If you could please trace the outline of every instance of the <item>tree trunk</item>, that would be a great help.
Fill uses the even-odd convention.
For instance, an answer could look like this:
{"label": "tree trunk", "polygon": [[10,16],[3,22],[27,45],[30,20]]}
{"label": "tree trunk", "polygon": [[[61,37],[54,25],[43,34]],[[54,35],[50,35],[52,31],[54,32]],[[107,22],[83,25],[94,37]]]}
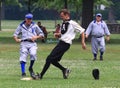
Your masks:
{"label": "tree trunk", "polygon": [[1,19],[4,19],[5,17],[5,1],[4,0],[2,1],[1,10]]}
{"label": "tree trunk", "polygon": [[28,0],[28,13],[31,13],[31,7],[30,9],[31,4],[31,0]]}
{"label": "tree trunk", "polygon": [[79,9],[80,8],[76,7],[76,21],[77,23],[79,18],[80,20],[80,16]]}
{"label": "tree trunk", "polygon": [[91,21],[93,20],[93,10],[94,0],[82,0],[83,7],[82,8],[82,27],[86,29]]}
{"label": "tree trunk", "polygon": [[67,0],[64,0],[64,8],[67,9]]}

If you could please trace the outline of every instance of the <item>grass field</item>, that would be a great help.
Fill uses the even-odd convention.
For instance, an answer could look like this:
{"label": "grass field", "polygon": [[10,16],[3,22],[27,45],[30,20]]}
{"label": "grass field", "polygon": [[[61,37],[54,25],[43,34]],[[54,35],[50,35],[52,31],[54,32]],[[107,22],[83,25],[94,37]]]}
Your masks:
{"label": "grass field", "polygon": [[[60,63],[64,66],[70,68],[72,71],[68,79],[63,79],[62,74],[60,70],[51,65],[51,66],[47,72],[42,80],[38,80],[24,81],[20,80],[21,76],[19,61],[19,43],[16,43],[13,39],[12,37],[13,33],[13,28],[12,26],[12,31],[3,31],[0,32],[0,88],[120,88],[120,39],[119,34],[113,34],[112,33],[110,42],[106,44],[106,50],[103,61],[99,61],[99,59],[96,61],[92,61],[93,57],[92,59],[91,48],[90,43],[87,42],[87,50],[82,50],[81,45],[78,41],[79,41],[77,38],[74,40],[72,45],[70,49],[63,57]],[[40,72],[42,69],[45,62],[46,57],[47,57],[56,44],[57,43],[41,43],[40,39],[38,42],[38,54],[37,52],[38,59],[35,64],[34,67],[35,72]],[[94,80],[92,76],[92,71],[94,68],[98,68],[100,71],[100,79],[98,80]],[[30,76],[29,73],[28,69],[29,65],[29,57],[28,60],[26,68],[26,72],[28,77]],[[1,26],[6,28],[4,30],[8,29],[7,28],[7,27],[3,25],[4,26]],[[51,35],[47,36],[51,38],[53,36]]]}
{"label": "grass field", "polygon": [[[16,29],[18,25],[23,21],[21,20],[2,20],[1,24],[3,31],[6,31],[11,30],[12,31]],[[62,21],[58,20],[54,21],[55,20],[32,20],[36,23],[39,21],[41,21],[41,24],[46,27],[47,30],[49,31],[53,30],[51,31],[55,30],[55,25],[56,23],[60,23]]]}

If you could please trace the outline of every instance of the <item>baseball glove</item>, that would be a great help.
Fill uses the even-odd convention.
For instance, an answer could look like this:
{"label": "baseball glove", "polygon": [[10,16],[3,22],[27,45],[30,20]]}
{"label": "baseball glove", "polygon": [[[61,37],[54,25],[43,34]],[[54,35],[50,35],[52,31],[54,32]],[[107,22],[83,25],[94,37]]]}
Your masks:
{"label": "baseball glove", "polygon": [[99,73],[100,75],[99,70],[100,69],[93,69],[92,74],[95,80],[98,80],[99,78]]}

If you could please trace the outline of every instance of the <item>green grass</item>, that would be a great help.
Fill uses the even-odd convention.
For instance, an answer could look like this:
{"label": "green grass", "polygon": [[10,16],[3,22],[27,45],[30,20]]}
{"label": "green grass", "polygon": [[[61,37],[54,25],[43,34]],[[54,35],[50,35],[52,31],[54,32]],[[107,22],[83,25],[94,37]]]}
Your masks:
{"label": "green grass", "polygon": [[[80,41],[78,39],[74,40],[73,44],[69,50],[70,51],[66,52],[62,59],[60,63],[64,66],[70,68],[72,71],[68,79],[63,79],[62,74],[60,70],[56,68],[52,65],[44,76],[45,77],[41,80],[22,81],[20,80],[21,76],[19,61],[19,43],[15,43],[15,42],[12,37],[13,32],[9,31],[10,32],[5,31],[1,31],[3,32],[0,32],[0,88],[120,88],[120,43],[120,39],[119,34],[112,34],[111,36],[111,40],[106,46],[106,51],[104,57],[104,61],[92,61],[91,47],[89,43],[87,41],[87,50],[82,50],[81,45],[78,41]],[[34,67],[35,72],[40,72],[42,69],[45,62],[46,57],[47,57],[56,44],[57,43],[49,43],[51,44],[45,43],[41,43],[39,40],[38,45],[38,54],[37,52],[38,59],[35,64]],[[92,76],[92,71],[94,68],[98,68],[100,71],[100,79],[98,80],[94,80]],[[27,61],[26,71],[28,77],[30,76],[28,71],[29,63],[29,57]]]}

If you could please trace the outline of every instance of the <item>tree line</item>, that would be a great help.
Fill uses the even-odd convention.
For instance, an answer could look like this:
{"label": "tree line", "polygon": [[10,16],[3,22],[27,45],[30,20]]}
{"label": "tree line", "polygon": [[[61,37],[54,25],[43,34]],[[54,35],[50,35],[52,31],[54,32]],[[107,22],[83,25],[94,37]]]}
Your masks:
{"label": "tree line", "polygon": [[[112,23],[116,23],[116,17],[119,16],[120,11],[119,13],[120,5],[119,7],[120,1],[118,0],[0,0],[0,13],[1,11],[0,17],[0,21],[1,19],[1,15],[5,13],[1,12],[3,11],[2,6],[2,4],[9,5],[14,6],[12,5],[17,5],[23,10],[27,10],[27,12],[31,12],[31,13],[35,11],[35,10],[41,8],[39,9],[44,9],[44,10],[48,9],[52,9],[53,10],[58,11],[63,8],[67,8],[68,9],[72,12],[76,13],[76,20],[80,20],[80,17],[82,17],[81,23],[82,25],[82,27],[86,28],[88,25],[93,19],[94,14],[96,9],[94,8],[97,6],[102,4],[106,6],[108,8],[106,8],[108,12],[108,22]],[[1,26],[1,21],[0,22],[0,28]]]}

